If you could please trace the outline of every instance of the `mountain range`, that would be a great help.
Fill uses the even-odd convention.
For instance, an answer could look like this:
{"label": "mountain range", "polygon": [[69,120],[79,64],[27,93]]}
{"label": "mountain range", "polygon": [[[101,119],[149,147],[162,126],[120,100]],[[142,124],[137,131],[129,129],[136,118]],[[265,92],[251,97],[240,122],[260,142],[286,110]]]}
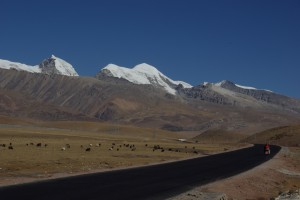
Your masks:
{"label": "mountain range", "polygon": [[103,68],[93,77],[80,77],[71,64],[55,56],[51,56],[35,66],[29,66],[0,59],[0,114],[6,116],[44,120],[76,120],[103,121],[164,129],[172,131],[180,131],[189,134],[209,134],[217,131],[233,135],[248,135],[269,128],[281,125],[300,123],[300,100],[292,98],[267,90],[263,90],[237,84],[230,81],[222,81],[218,83],[205,83],[194,86],[182,81],[175,81],[161,73],[158,69],[145,63],[137,65],[131,69],[110,64]]}

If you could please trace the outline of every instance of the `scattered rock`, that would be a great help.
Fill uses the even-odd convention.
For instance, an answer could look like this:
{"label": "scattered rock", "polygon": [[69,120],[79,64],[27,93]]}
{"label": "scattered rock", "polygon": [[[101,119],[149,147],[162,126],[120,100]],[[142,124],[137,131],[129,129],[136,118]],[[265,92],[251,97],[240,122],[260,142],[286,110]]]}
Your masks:
{"label": "scattered rock", "polygon": [[275,200],[300,200],[300,188],[299,190],[293,191],[291,190],[287,192],[284,192],[277,197],[273,199]]}
{"label": "scattered rock", "polygon": [[175,197],[173,197],[166,200],[228,200],[227,195],[223,193],[213,192],[201,192],[200,189],[195,188],[195,189],[189,191],[181,194]]}

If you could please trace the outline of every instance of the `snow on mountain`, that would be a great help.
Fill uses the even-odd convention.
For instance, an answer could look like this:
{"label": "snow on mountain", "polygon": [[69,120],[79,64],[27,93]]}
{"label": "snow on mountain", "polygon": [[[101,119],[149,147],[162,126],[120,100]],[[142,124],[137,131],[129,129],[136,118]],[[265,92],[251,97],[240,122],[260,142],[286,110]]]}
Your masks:
{"label": "snow on mountain", "polygon": [[51,58],[45,59],[41,64],[33,66],[28,65],[20,63],[8,61],[9,60],[4,60],[0,59],[0,68],[5,69],[14,69],[20,71],[26,71],[32,73],[38,73],[53,74],[57,74],[69,76],[78,76],[77,72],[75,70],[72,65],[65,61],[52,55]]}
{"label": "snow on mountain", "polygon": [[258,89],[253,87],[240,85],[238,84],[236,84],[232,82],[225,80],[222,81],[218,83],[213,84],[216,86],[222,87],[230,85],[233,86],[244,89],[251,90],[262,90],[270,92],[272,92],[272,91],[264,89]]}
{"label": "snow on mountain", "polygon": [[72,65],[65,61],[53,55],[49,58],[44,60],[39,66],[40,69],[41,67],[42,73],[51,74],[57,74],[69,76],[78,76],[78,74],[75,70]]}
{"label": "snow on mountain", "polygon": [[253,90],[257,90],[257,88],[252,87],[248,86],[244,86],[236,84],[234,85],[240,88]]}
{"label": "snow on mountain", "polygon": [[118,66],[113,64],[108,65],[99,72],[103,73],[109,76],[126,79],[130,82],[137,84],[151,84],[162,88],[165,90],[169,93],[174,95],[176,94],[176,90],[174,89],[178,84],[182,84],[184,88],[189,88],[193,87],[193,86],[189,84],[182,81],[175,81],[167,77],[154,67],[145,63],[144,63],[137,65],[131,69],[123,67]]}
{"label": "snow on mountain", "polygon": [[226,80],[224,80],[220,82],[213,84],[216,86],[222,87],[224,85],[228,84],[235,85],[235,86],[243,89],[258,90],[256,88],[252,87],[239,85]]}
{"label": "snow on mountain", "polygon": [[5,69],[14,69],[20,71],[27,71],[33,73],[41,73],[41,70],[38,65],[34,66],[31,66],[20,63],[8,61],[9,60],[4,60],[0,59],[0,68]]}

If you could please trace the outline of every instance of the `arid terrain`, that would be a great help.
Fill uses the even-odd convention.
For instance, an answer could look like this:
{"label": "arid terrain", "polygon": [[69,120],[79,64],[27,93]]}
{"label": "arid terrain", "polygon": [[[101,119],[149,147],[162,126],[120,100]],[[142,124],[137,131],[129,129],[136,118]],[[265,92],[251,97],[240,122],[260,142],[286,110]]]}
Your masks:
{"label": "arid terrain", "polygon": [[188,158],[196,156],[207,155],[217,152],[221,152],[238,148],[237,144],[209,144],[197,142],[181,142],[182,134],[154,129],[140,128],[105,123],[83,122],[37,122],[19,121],[20,125],[9,124],[9,118],[6,119],[7,124],[0,124],[0,154],[1,158],[0,171],[0,185],[12,184],[16,183],[61,176],[107,170],[128,167],[145,165]]}
{"label": "arid terrain", "polygon": [[[161,198],[181,194],[172,200],[225,200],[276,199],[281,194],[300,192],[300,95],[299,90],[300,16],[300,1],[224,1],[107,1],[76,1],[51,1],[1,1],[0,92],[0,200],[5,192],[11,199],[19,199],[31,193],[39,200],[41,196],[50,198],[56,189],[49,189],[48,182],[66,194],[60,186],[67,186],[72,196],[80,197],[90,195],[92,200],[106,192],[108,197],[115,194],[125,199],[151,198],[152,194]],[[37,182],[23,186],[31,189],[22,189],[17,184]],[[125,198],[119,188],[130,194],[130,198]],[[88,177],[80,184],[73,184],[82,177]],[[262,150],[268,142],[272,150]],[[71,182],[72,188],[64,180]],[[17,198],[9,196],[17,193]],[[122,178],[123,173],[128,177]]]}
{"label": "arid terrain", "polygon": [[[244,142],[263,143],[267,141],[273,144],[282,146],[281,151],[271,160],[251,170],[238,175],[203,186],[194,189],[176,197],[172,198],[173,200],[218,199],[224,198],[234,200],[238,200],[242,199],[249,200],[268,200],[277,197],[281,194],[287,194],[299,191],[300,187],[300,128],[297,124],[296,126],[288,126],[275,128],[258,133],[244,140]],[[300,199],[300,195],[296,198],[296,199]],[[290,199],[288,196],[286,199]]]}
{"label": "arid terrain", "polygon": [[200,199],[198,200],[211,199],[218,200],[222,198],[232,200],[268,200],[277,197],[281,194],[286,193],[293,193],[300,189],[300,147],[294,147],[290,148],[284,147],[278,155],[277,155],[271,160],[251,170],[235,176],[193,189],[171,199],[174,200],[193,200]]}
{"label": "arid terrain", "polygon": [[[73,121],[37,121],[12,118],[2,116],[0,128],[0,154],[1,158],[0,169],[0,185],[7,185],[72,175],[151,164],[178,160],[198,156],[202,156],[249,146],[251,142],[256,143],[263,143],[268,140],[272,144],[283,145],[281,152],[272,160],[249,171],[233,177],[193,189],[173,199],[204,199],[205,195],[212,196],[224,195],[229,199],[269,199],[289,190],[295,191],[300,188],[300,151],[298,138],[300,134],[298,126],[288,126],[271,129],[244,139],[239,143],[233,142],[222,143],[218,142],[210,142],[215,138],[208,139],[209,134],[205,134],[206,141],[195,134],[189,134],[178,132],[174,132],[108,123]],[[219,140],[222,134],[218,135]]]}

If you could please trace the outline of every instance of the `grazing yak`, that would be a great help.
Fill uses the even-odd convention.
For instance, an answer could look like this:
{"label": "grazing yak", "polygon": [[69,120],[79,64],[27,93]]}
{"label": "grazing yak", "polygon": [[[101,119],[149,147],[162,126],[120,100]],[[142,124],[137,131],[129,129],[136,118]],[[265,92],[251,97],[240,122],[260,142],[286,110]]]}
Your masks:
{"label": "grazing yak", "polygon": [[91,151],[91,150],[90,146],[88,149],[87,147],[85,151]]}

